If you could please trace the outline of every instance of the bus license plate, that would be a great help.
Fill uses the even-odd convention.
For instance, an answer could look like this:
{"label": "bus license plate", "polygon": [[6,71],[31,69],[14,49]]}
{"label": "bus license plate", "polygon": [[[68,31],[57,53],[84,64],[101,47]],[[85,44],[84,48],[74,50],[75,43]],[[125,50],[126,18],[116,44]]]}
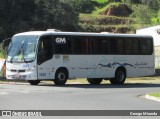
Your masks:
{"label": "bus license plate", "polygon": [[13,77],[16,78],[21,78],[21,75],[17,74]]}

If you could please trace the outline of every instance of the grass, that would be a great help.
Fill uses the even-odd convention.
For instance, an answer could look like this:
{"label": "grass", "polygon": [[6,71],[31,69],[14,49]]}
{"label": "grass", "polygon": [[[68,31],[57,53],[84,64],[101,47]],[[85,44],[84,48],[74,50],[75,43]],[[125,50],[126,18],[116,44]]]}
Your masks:
{"label": "grass", "polygon": [[[133,84],[138,83],[136,84],[140,83],[153,84],[159,84],[160,82],[160,77],[141,77],[137,78],[127,78],[125,82],[125,84]],[[87,80],[84,78],[83,79],[69,80],[66,82],[69,84],[89,84]],[[108,80],[103,80],[101,84],[110,84],[110,81]]]}
{"label": "grass", "polygon": [[[134,33],[137,26],[134,25],[134,19],[129,17],[123,17],[109,16],[101,15],[99,14],[107,9],[107,8],[112,6],[117,7],[122,3],[118,2],[110,2],[107,0],[92,0],[93,4],[94,4],[94,8],[92,12],[87,14],[81,13],[79,15],[79,24],[83,30],[83,31],[92,32],[100,32],[104,31],[113,32],[119,33],[120,32]],[[127,26],[127,27],[124,28],[124,26]],[[123,28],[120,27],[122,27],[123,25]]]}
{"label": "grass", "polygon": [[108,0],[93,0],[91,1],[95,2],[99,4],[103,4],[108,2]]}
{"label": "grass", "polygon": [[[121,2],[111,2],[108,0],[90,0],[93,2],[93,6],[94,8],[90,14],[86,14],[80,13],[79,17],[80,21],[85,19],[94,18],[102,17],[104,15],[100,15],[100,13],[104,11],[109,7],[113,6],[116,7],[120,4],[124,4]],[[143,20],[138,21],[137,17],[133,17],[129,16],[128,18],[133,19],[131,20],[135,22],[129,23],[131,24],[129,27],[128,25],[129,29],[130,27],[131,26],[132,31],[128,30],[127,34],[128,33],[135,33],[135,30],[141,28],[143,28],[151,25],[150,23],[150,25],[147,23],[148,24],[144,23],[141,23],[139,22]],[[136,11],[137,10],[135,6],[138,6],[133,4],[134,5],[130,6],[128,4],[128,7],[132,9],[134,11]],[[85,32],[85,29],[87,32],[87,28],[86,30],[82,25],[82,30],[83,28]],[[117,25],[113,26],[116,28],[117,28]],[[109,21],[108,23],[112,24],[112,22],[110,23]],[[94,28],[91,28],[93,29],[92,32],[93,30],[94,32]],[[96,32],[100,32],[98,31],[96,31],[95,29]],[[144,7],[144,6],[145,5],[141,6]],[[119,17],[122,18],[124,17]],[[81,27],[81,24],[80,25]]]}
{"label": "grass", "polygon": [[94,12],[93,10],[91,14],[94,15],[98,15],[102,12],[106,10],[107,8],[111,6],[116,6],[117,8],[120,3],[119,2],[117,3],[113,3],[107,4],[109,3],[105,3],[100,7],[95,7],[95,8]]}
{"label": "grass", "polygon": [[82,14],[81,12],[80,16],[95,16],[95,17],[99,15],[99,13],[103,11],[107,8],[109,4],[108,0],[93,0],[91,1],[95,3],[93,3],[94,5],[94,11],[93,9],[92,13],[88,14]]}
{"label": "grass", "polygon": [[159,98],[160,98],[160,93],[158,92],[154,93],[151,93],[148,95],[153,96]]}

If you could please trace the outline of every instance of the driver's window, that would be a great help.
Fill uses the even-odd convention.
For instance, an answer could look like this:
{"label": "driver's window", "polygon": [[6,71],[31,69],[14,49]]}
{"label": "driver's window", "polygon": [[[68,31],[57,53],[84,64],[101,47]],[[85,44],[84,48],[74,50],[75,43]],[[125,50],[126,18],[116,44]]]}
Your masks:
{"label": "driver's window", "polygon": [[53,55],[53,45],[52,41],[53,43],[52,36],[44,36],[40,38],[38,49],[38,55],[37,62],[39,65],[43,63],[48,60],[52,59]]}

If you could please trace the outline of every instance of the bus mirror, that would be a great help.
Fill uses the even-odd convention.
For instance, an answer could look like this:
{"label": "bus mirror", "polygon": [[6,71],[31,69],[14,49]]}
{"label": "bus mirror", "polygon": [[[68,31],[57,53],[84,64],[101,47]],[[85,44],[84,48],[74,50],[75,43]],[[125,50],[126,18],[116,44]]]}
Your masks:
{"label": "bus mirror", "polygon": [[7,49],[7,56],[10,51],[11,47],[11,43],[10,43]]}

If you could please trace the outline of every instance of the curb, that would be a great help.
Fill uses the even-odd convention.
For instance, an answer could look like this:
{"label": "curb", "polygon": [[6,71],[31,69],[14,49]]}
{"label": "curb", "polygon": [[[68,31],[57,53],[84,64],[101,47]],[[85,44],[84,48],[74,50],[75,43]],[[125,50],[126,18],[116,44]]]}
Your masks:
{"label": "curb", "polygon": [[150,94],[146,94],[145,97],[146,99],[153,100],[159,102],[160,102],[160,98],[159,98],[152,96],[148,95]]}

